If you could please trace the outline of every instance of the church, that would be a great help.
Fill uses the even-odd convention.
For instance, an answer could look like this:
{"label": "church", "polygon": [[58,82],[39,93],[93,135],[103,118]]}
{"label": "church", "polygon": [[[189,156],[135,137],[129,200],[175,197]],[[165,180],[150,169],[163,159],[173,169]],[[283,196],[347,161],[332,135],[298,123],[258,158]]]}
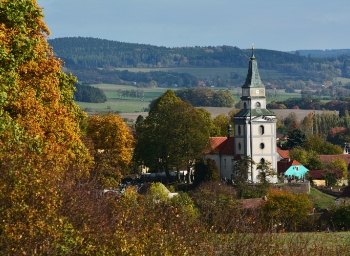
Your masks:
{"label": "church", "polygon": [[[279,154],[277,153],[276,136],[276,124],[277,120],[274,113],[266,109],[266,103],[265,88],[260,78],[256,59],[254,55],[254,49],[252,46],[252,54],[250,58],[248,72],[245,82],[241,88],[242,90],[241,104],[242,110],[235,115],[233,120],[234,124],[234,136],[232,139],[230,130],[227,137],[210,137],[211,149],[205,152],[206,156],[214,159],[218,165],[221,179],[232,179],[232,175],[236,175],[232,170],[233,162],[248,155],[255,163],[248,172],[248,180],[253,183],[259,182],[259,170],[256,169],[256,164],[268,161],[273,169],[277,171],[277,162],[279,159]],[[267,178],[271,183],[277,183],[277,175]]]}

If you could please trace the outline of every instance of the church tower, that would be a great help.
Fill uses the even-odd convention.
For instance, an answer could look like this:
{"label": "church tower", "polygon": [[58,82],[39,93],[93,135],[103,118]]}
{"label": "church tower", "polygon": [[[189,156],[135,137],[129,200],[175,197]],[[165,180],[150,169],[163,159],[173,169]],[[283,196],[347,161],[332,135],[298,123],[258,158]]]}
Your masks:
{"label": "church tower", "polygon": [[[254,183],[259,181],[259,170],[256,169],[256,164],[263,162],[269,161],[273,169],[277,171],[277,163],[276,128],[276,117],[274,113],[266,109],[266,103],[265,88],[260,78],[256,59],[254,55],[254,47],[252,47],[252,54],[250,58],[248,72],[245,83],[242,87],[241,107],[242,107],[241,111],[235,115],[233,120],[234,124],[234,153],[236,157],[239,156],[243,157],[248,156],[255,162],[248,174],[248,180]],[[277,182],[277,176],[272,177],[268,177],[269,181],[274,183]]]}

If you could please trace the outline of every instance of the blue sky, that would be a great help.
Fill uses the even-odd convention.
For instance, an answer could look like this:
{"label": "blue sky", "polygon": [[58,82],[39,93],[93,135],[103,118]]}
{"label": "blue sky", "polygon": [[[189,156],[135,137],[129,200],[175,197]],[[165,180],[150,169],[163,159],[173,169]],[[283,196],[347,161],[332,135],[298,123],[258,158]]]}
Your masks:
{"label": "blue sky", "polygon": [[243,49],[250,48],[252,43],[258,48],[285,51],[305,49],[350,49],[350,2],[345,0],[187,0],[37,0],[38,5],[44,8],[45,20],[51,32],[50,38],[79,36],[106,39],[124,42],[148,44],[169,47],[192,46],[218,46],[225,45],[236,46]]}

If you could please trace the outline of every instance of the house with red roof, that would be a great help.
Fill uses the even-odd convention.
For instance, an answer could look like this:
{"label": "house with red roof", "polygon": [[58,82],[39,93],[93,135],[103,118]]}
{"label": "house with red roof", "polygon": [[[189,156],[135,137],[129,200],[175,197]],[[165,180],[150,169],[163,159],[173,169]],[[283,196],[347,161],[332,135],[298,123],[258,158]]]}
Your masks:
{"label": "house with red roof", "polygon": [[347,184],[347,180],[343,180],[343,174],[341,170],[309,170],[309,174],[311,177],[313,181],[314,185],[320,186],[324,186],[326,185],[326,181],[324,177],[324,176],[327,172],[330,173],[334,173],[339,183],[343,184],[343,183]]}
{"label": "house with red roof", "polygon": [[234,138],[230,136],[226,136],[228,137],[210,137],[209,139],[210,147],[204,153],[206,158],[212,158],[217,164],[218,165],[221,179],[231,180],[232,169],[234,161]]}

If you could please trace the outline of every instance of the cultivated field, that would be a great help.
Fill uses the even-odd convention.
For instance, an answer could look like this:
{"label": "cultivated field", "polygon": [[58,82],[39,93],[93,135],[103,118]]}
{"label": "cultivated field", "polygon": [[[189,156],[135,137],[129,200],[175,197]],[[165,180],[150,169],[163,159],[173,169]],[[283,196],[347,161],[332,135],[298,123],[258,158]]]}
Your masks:
{"label": "cultivated field", "polygon": [[[95,84],[91,86],[99,88],[104,91],[107,97],[107,102],[103,103],[96,103],[76,102],[82,109],[90,114],[92,113],[105,112],[120,112],[124,115],[130,115],[126,118],[133,119],[135,115],[137,116],[136,112],[146,112],[146,110],[149,106],[149,104],[152,100],[156,99],[162,95],[166,90],[170,89],[175,90],[179,90],[176,88],[138,88],[134,86],[123,85],[107,84]],[[276,96],[266,98],[268,103],[274,100],[285,100],[292,97],[301,97],[300,93],[286,93],[282,90],[278,90]],[[144,97],[140,98],[120,97],[118,90],[144,90]],[[219,114],[227,114],[232,108],[207,108],[212,113],[213,117],[217,116]],[[241,88],[234,88],[231,92],[236,102],[240,101],[239,100],[239,93],[241,92]],[[278,117],[283,114],[276,113]],[[275,95],[275,91],[273,91],[273,95]],[[218,88],[221,89],[226,89],[224,88]]]}

